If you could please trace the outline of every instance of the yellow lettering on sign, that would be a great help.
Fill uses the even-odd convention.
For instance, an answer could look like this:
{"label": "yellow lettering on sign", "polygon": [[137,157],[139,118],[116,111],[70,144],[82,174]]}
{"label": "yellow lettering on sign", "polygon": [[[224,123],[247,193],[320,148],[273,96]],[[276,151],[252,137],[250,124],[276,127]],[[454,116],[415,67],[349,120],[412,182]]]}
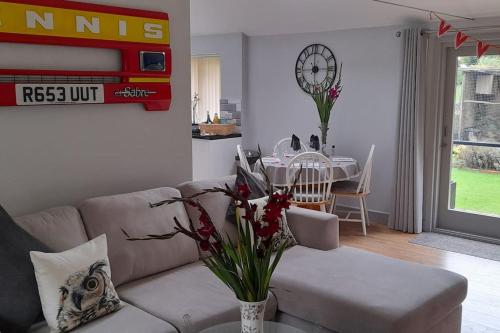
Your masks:
{"label": "yellow lettering on sign", "polygon": [[164,44],[170,44],[168,20],[120,15],[43,6],[13,3],[0,1],[0,32],[19,34],[74,38],[80,38],[129,42]]}

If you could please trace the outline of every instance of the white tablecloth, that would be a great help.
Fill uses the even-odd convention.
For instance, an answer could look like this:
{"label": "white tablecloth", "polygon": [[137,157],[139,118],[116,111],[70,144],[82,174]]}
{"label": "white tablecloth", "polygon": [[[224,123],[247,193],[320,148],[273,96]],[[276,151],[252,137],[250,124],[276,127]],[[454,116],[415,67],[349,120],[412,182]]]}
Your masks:
{"label": "white tablecloth", "polygon": [[[361,172],[358,162],[354,158],[339,156],[332,156],[331,159],[333,164],[334,180],[335,182],[340,181],[350,180],[359,176]],[[276,186],[287,186],[286,177],[286,171],[289,159],[282,160],[276,157],[263,157],[262,160],[266,174],[267,174],[272,184]],[[257,161],[254,168],[254,172],[262,173],[262,169],[260,161]]]}

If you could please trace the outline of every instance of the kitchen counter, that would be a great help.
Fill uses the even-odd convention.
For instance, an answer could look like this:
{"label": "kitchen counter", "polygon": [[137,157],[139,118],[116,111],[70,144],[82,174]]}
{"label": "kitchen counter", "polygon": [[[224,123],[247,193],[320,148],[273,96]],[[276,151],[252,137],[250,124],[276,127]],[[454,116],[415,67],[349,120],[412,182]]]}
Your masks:
{"label": "kitchen counter", "polygon": [[235,156],[237,152],[236,146],[242,143],[241,134],[234,134],[225,136],[214,135],[210,136],[192,135],[192,142],[193,176],[193,180],[213,179],[234,174],[236,173],[236,165]]}
{"label": "kitchen counter", "polygon": [[205,140],[218,140],[234,138],[238,138],[242,136],[241,133],[232,133],[234,134],[226,135],[206,135],[196,134],[192,134],[192,138],[194,139]]}

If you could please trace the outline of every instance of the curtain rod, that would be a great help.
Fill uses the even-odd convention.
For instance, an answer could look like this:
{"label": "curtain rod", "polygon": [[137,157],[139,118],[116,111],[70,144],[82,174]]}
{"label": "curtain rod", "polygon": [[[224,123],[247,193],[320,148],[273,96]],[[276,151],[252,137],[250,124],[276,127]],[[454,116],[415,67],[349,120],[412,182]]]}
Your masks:
{"label": "curtain rod", "polygon": [[476,20],[474,18],[457,15],[448,13],[430,10],[407,5],[381,0],[372,0],[373,2],[377,2],[383,4],[406,8],[419,11],[425,12],[429,14],[434,13],[439,14],[445,16],[463,19],[472,21]]}

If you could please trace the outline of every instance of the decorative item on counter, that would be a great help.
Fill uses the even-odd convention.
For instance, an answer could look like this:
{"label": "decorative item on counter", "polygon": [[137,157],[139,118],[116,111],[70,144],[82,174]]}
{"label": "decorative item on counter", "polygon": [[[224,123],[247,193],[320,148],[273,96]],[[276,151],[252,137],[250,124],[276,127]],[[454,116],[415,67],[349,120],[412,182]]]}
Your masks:
{"label": "decorative item on counter", "polygon": [[207,111],[207,115],[205,123],[208,124],[212,124],[212,120],[211,120],[209,111]]}
{"label": "decorative item on counter", "polygon": [[301,149],[301,145],[300,140],[295,134],[292,134],[291,147],[293,150],[294,151],[299,151]]}
{"label": "decorative item on counter", "polygon": [[335,155],[335,150],[336,146],[334,145],[332,145],[331,148],[331,154],[332,156]]}
{"label": "decorative item on counter", "polygon": [[[154,240],[166,240],[170,239],[178,234],[182,234],[195,240],[202,251],[210,251],[211,256],[202,259],[204,263],[225,285],[233,291],[241,306],[241,332],[263,333],[263,314],[269,294],[271,278],[278,264],[287,245],[286,241],[279,241],[276,252],[272,251],[276,244],[275,235],[281,231],[284,213],[289,207],[295,185],[282,191],[276,191],[266,175],[266,193],[265,204],[261,210],[249,198],[251,194],[247,183],[241,184],[234,189],[228,186],[209,189],[185,198],[174,198],[149,205],[152,208],[180,202],[195,208],[200,212],[198,227],[190,219],[188,227],[184,225],[174,216],[174,221],[176,226],[173,232],[161,235],[149,235],[144,238],[131,238],[126,231],[122,230],[129,241]],[[237,242],[230,241],[218,231],[208,213],[197,198],[208,193],[218,193],[233,199],[241,213],[236,216]],[[298,170],[295,179],[299,178],[301,170]]]}
{"label": "decorative item on counter", "polygon": [[215,124],[219,124],[221,123],[220,119],[218,115],[218,113],[215,113],[213,120],[214,125]]}
{"label": "decorative item on counter", "polygon": [[313,134],[310,138],[310,148],[314,149],[315,151],[319,151],[320,149],[319,137],[318,136]]}
{"label": "decorative item on counter", "polygon": [[199,95],[198,93],[195,93],[192,100],[192,124],[195,125],[197,124],[197,108],[200,100]]}

